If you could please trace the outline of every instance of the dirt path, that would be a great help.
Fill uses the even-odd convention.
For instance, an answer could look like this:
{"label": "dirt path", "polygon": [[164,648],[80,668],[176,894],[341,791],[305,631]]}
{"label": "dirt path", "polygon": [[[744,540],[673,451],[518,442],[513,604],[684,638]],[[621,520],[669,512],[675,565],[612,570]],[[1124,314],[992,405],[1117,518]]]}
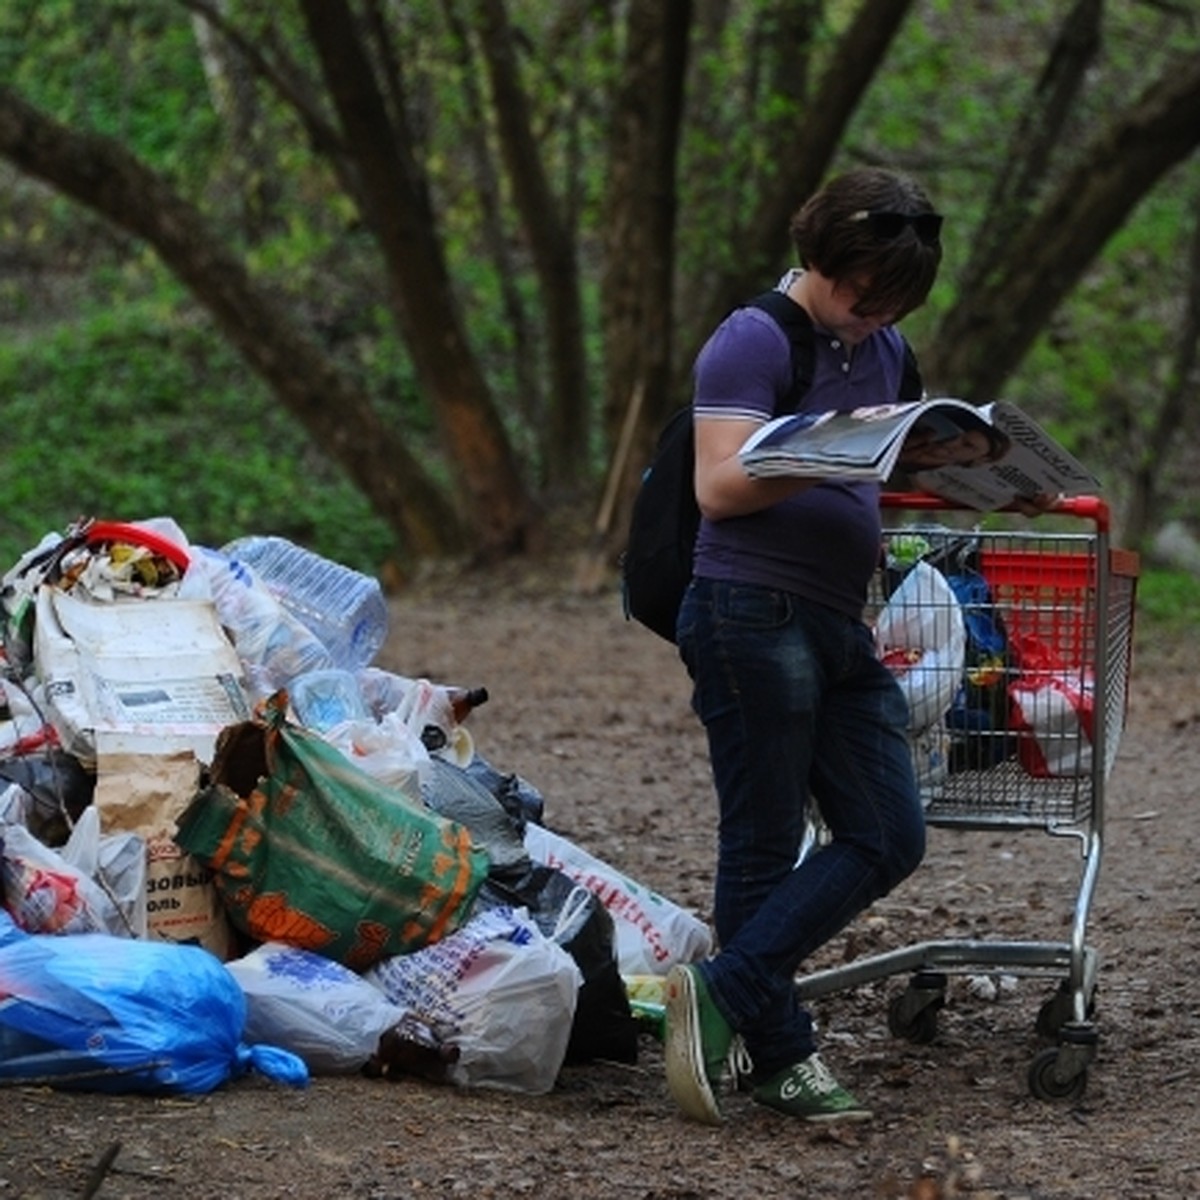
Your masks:
{"label": "dirt path", "polygon": [[[592,1065],[565,1070],[555,1091],[544,1097],[465,1092],[431,1084],[324,1078],[296,1093],[248,1077],[207,1097],[170,1100],[65,1095],[34,1089],[0,1090],[0,1197],[79,1197],[104,1150],[121,1145],[97,1194],[102,1197],[432,1197],[533,1195],[654,1200],[757,1196],[1038,1198],[1174,1198],[1200,1194],[1200,1007],[1193,982],[1200,974],[1196,801],[1200,764],[1200,679],[1179,647],[1139,652],[1128,728],[1108,793],[1107,848],[1089,934],[1102,958],[1097,1016],[1103,1039],[1081,1102],[1055,1105],[1031,1098],[1025,1070],[1040,1046],[1033,1024],[1049,985],[1024,978],[987,1000],[955,978],[932,1044],[916,1045],[889,1037],[885,1009],[904,980],[882,980],[816,1002],[826,1056],[845,1083],[875,1106],[873,1123],[844,1130],[797,1126],[730,1096],[722,1129],[684,1123],[666,1094],[657,1044],[645,1036],[636,1066]],[[544,793],[548,823],[641,882],[704,913],[712,889],[712,805],[702,739],[687,705],[685,678],[672,649],[622,619],[612,595],[588,599],[495,579],[454,593],[395,602],[383,666],[448,682],[487,684],[493,698],[471,721],[477,747],[496,767],[518,773]],[[933,830],[928,860],[914,878],[867,914],[814,965],[934,937],[1064,938],[1080,876],[1077,844],[1035,832],[973,833]]]}

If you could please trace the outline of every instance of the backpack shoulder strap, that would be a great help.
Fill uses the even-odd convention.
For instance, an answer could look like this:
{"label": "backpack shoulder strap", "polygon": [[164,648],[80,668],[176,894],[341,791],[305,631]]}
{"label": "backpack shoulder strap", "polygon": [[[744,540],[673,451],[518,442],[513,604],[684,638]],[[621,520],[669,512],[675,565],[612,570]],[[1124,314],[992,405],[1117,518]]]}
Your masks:
{"label": "backpack shoulder strap", "polygon": [[924,398],[924,385],[922,376],[914,350],[907,339],[903,339],[904,353],[904,360],[898,397],[900,401],[920,400]]}
{"label": "backpack shoulder strap", "polygon": [[806,310],[781,291],[771,290],[752,298],[747,305],[759,308],[771,315],[787,335],[791,348],[793,376],[792,390],[783,402],[794,409],[812,384],[815,364],[814,334],[811,319]]}
{"label": "backpack shoulder strap", "polygon": [[[811,319],[807,311],[784,293],[777,290],[770,290],[755,297],[747,303],[768,312],[787,334],[792,349],[793,386],[788,401],[792,407],[796,406],[812,384],[815,359],[814,336]],[[901,380],[897,397],[900,401],[921,400],[924,396],[924,383],[915,353],[910,343],[902,336],[904,355]]]}

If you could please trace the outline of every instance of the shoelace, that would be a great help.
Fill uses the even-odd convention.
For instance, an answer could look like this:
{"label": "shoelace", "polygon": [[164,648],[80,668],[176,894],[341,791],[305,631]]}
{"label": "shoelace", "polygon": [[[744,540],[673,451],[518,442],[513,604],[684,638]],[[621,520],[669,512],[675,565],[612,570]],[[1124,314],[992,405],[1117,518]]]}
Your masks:
{"label": "shoelace", "polygon": [[733,1080],[735,1087],[742,1088],[749,1085],[754,1068],[753,1061],[745,1045],[743,1038],[739,1035],[735,1034],[730,1044],[726,1059],[727,1069]]}
{"label": "shoelace", "polygon": [[[792,1069],[792,1078],[812,1094],[819,1096],[828,1095],[840,1090],[840,1085],[816,1052],[797,1064]],[[741,1035],[735,1034],[730,1044],[726,1060],[727,1069],[736,1087],[740,1090],[748,1090],[752,1085],[754,1064]]]}
{"label": "shoelace", "polygon": [[794,1067],[795,1072],[812,1092],[818,1095],[826,1095],[839,1089],[839,1084],[816,1052]]}

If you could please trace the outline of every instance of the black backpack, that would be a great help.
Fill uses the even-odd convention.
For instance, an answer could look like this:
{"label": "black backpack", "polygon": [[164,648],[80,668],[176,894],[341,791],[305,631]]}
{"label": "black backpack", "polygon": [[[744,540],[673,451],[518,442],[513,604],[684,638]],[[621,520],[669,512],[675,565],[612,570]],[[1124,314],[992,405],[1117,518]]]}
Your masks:
{"label": "black backpack", "polygon": [[[625,614],[674,644],[678,608],[692,575],[694,546],[700,519],[694,488],[694,433],[691,404],[678,409],[665,424],[635,498],[626,548],[621,559],[621,584]],[[806,311],[780,291],[768,291],[748,303],[771,314],[788,335],[792,351],[793,382],[791,390],[776,406],[776,416],[788,403],[793,409],[811,385],[814,359],[812,323]]]}

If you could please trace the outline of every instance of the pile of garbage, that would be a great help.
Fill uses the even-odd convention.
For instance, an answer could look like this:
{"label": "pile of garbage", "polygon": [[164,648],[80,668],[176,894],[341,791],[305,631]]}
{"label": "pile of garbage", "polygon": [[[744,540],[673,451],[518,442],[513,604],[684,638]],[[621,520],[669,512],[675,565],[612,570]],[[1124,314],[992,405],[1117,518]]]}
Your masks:
{"label": "pile of garbage", "polygon": [[46,537],[0,580],[3,704],[0,714],[0,1085],[31,1082],[98,1091],[205,1092],[250,1070],[294,1086],[319,1073],[356,1073],[539,1093],[551,1090],[564,1062],[636,1061],[641,1032],[661,1032],[661,981],[673,963],[701,958],[711,947],[707,925],[546,826],[543,795],[521,775],[499,770],[480,752],[464,722],[486,692],[385,671],[373,663],[387,636],[387,606],[376,580],[278,537],[244,537],[217,549],[192,544],[171,518],[126,523],[87,519]]}

